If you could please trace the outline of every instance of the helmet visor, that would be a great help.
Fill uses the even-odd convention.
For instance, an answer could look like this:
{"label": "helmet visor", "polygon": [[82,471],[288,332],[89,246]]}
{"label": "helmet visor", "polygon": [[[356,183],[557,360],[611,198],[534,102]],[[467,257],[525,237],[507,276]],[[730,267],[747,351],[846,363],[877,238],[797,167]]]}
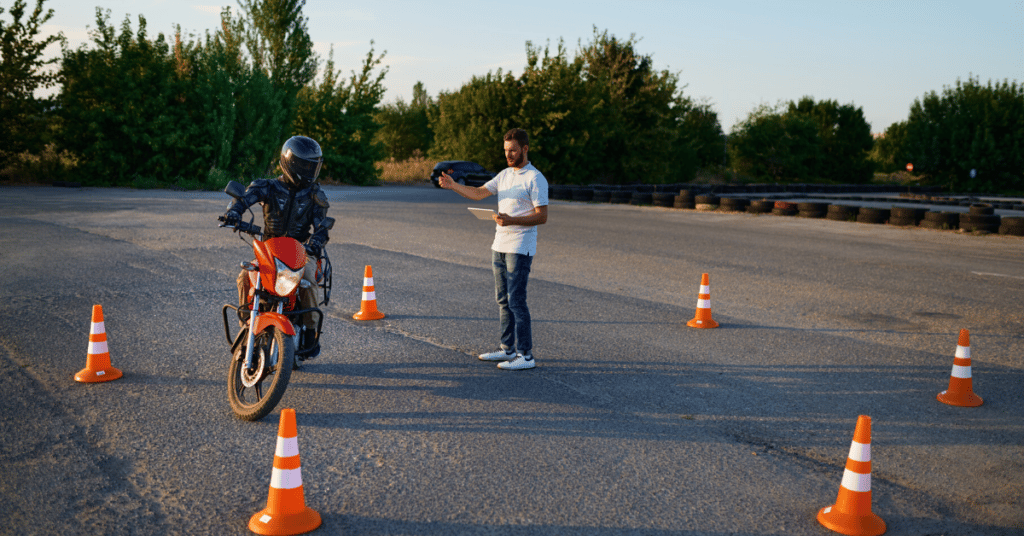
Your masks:
{"label": "helmet visor", "polygon": [[292,173],[298,181],[307,182],[312,182],[316,180],[322,166],[322,158],[315,160],[307,160],[295,157],[289,166]]}

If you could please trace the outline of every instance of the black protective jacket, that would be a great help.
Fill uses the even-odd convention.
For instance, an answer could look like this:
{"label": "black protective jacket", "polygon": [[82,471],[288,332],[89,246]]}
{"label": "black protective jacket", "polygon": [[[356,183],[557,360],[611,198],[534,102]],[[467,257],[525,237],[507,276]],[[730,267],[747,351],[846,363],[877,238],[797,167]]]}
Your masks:
{"label": "black protective jacket", "polygon": [[316,181],[309,187],[295,191],[291,190],[284,182],[278,179],[257,179],[249,185],[243,197],[235,201],[229,210],[242,214],[255,203],[262,203],[264,215],[263,239],[268,239],[276,237],[287,236],[295,239],[302,243],[315,242],[318,248],[327,243],[329,237],[326,225],[326,211],[329,206],[326,195]]}

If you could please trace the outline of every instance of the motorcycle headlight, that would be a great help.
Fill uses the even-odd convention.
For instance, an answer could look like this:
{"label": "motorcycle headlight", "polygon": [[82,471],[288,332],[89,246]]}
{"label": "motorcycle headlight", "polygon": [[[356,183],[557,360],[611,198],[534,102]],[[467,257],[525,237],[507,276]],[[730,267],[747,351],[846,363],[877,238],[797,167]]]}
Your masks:
{"label": "motorcycle headlight", "polygon": [[286,296],[294,292],[302,278],[304,269],[293,271],[286,265],[279,260],[275,259],[277,274],[274,290],[279,296]]}

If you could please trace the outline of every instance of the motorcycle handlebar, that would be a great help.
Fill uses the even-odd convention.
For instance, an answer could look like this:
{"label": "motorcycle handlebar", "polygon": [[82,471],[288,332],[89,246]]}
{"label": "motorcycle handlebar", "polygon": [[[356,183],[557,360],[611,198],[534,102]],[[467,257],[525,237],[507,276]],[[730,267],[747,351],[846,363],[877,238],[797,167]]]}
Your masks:
{"label": "motorcycle handlebar", "polygon": [[230,227],[236,231],[246,233],[254,236],[263,234],[259,226],[241,221],[236,222],[234,225],[227,225],[224,216],[219,216],[217,220],[222,222],[221,227]]}

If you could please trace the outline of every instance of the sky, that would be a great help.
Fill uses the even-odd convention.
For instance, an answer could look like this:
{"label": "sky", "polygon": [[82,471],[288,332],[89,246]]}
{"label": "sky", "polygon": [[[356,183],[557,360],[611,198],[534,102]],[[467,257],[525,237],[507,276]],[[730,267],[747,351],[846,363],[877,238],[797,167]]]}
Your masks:
{"label": "sky", "polygon": [[[411,99],[413,85],[421,81],[430,95],[457,90],[471,79],[500,69],[518,76],[526,65],[526,42],[555,49],[562,39],[571,55],[592,40],[594,28],[624,39],[636,36],[638,52],[652,57],[656,69],[677,73],[685,95],[710,102],[726,132],[761,104],[773,105],[807,96],[861,107],[874,132],[881,133],[891,124],[906,119],[914,100],[974,75],[983,83],[1007,80],[1024,83],[1024,0],[920,1],[916,0],[710,1],[631,0],[609,1],[518,0],[504,1],[370,1],[308,0],[304,10],[316,52],[325,60],[333,46],[335,66],[345,74],[360,68],[371,47],[378,53],[385,52],[385,103]],[[63,32],[72,48],[90,44],[89,30],[96,28],[96,7],[110,10],[110,21],[118,28],[128,14],[135,29],[138,15],[145,17],[149,34],[173,36],[176,24],[187,34],[201,35],[219,28],[221,6],[239,7],[236,2],[217,4],[210,0],[47,0],[43,6],[55,10],[43,33]],[[6,11],[14,0],[0,0]]]}

